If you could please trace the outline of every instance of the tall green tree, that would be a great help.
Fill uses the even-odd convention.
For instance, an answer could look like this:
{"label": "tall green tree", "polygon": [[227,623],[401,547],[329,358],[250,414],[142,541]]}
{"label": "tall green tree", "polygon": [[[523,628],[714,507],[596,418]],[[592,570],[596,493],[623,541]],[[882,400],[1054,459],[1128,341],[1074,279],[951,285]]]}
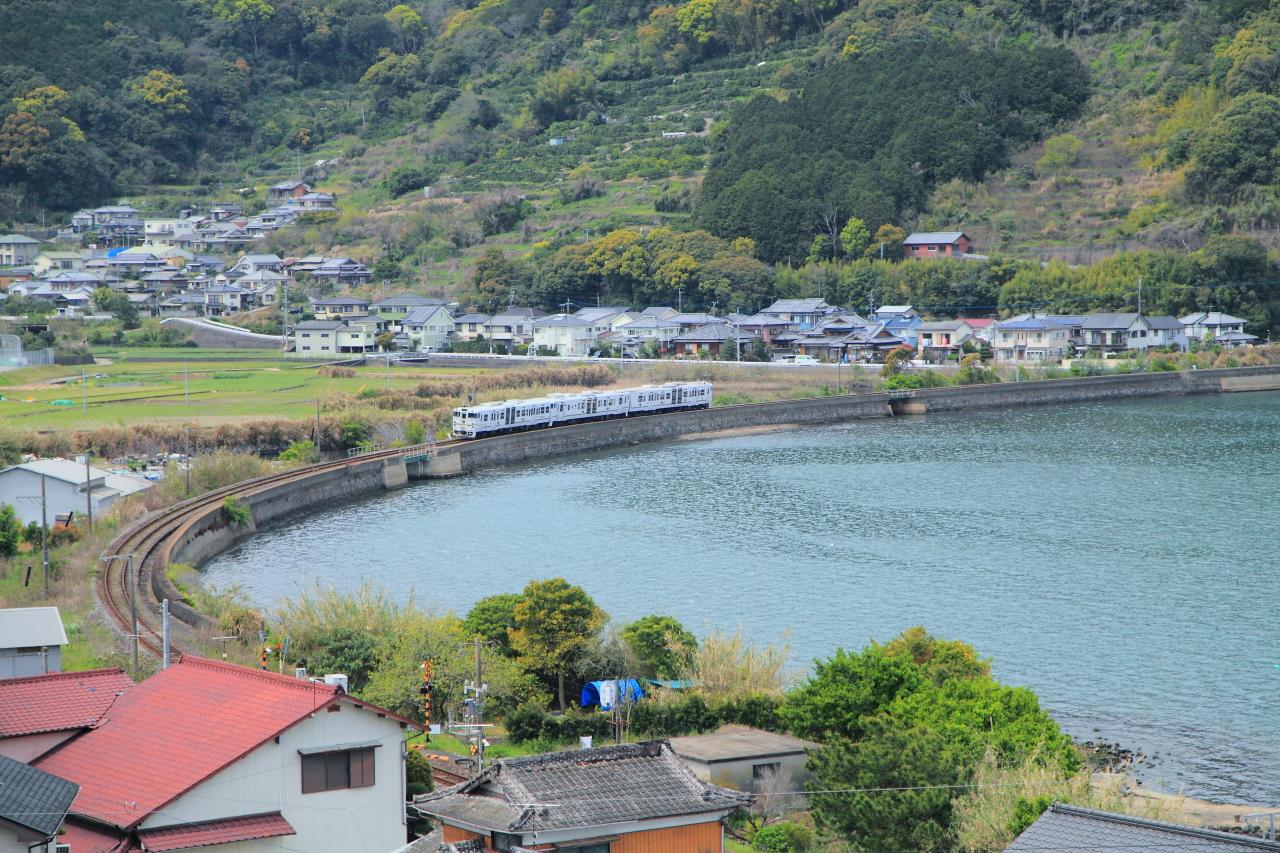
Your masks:
{"label": "tall green tree", "polygon": [[659,615],[649,615],[630,623],[622,629],[621,637],[641,662],[647,666],[654,677],[664,679],[674,678],[687,667],[690,656],[696,648],[696,638],[674,617]]}
{"label": "tall green tree", "polygon": [[514,611],[515,625],[510,632],[511,646],[530,668],[554,676],[557,683],[558,706],[562,710],[566,710],[565,676],[577,656],[581,654],[605,623],[607,616],[583,589],[568,583],[563,577],[542,581],[532,581],[524,589]]}
{"label": "tall green tree", "polygon": [[21,523],[17,518],[13,506],[4,503],[0,508],[0,557],[10,558],[16,555],[22,538],[23,530]]}
{"label": "tall green tree", "polygon": [[488,596],[479,600],[467,614],[464,620],[464,627],[469,636],[482,638],[494,644],[501,653],[507,656],[514,655],[510,639],[510,632],[516,625],[515,608],[523,598],[519,593],[505,593]]}

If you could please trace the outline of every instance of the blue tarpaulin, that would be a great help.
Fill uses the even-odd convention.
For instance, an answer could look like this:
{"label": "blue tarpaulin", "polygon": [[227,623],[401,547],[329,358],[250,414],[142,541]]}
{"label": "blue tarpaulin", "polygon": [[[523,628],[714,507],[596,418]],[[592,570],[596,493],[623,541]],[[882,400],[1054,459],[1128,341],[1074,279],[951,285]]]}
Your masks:
{"label": "blue tarpaulin", "polygon": [[581,707],[586,708],[597,705],[603,710],[610,711],[620,702],[635,702],[646,694],[637,680],[633,679],[604,680],[588,682],[583,686],[580,701]]}

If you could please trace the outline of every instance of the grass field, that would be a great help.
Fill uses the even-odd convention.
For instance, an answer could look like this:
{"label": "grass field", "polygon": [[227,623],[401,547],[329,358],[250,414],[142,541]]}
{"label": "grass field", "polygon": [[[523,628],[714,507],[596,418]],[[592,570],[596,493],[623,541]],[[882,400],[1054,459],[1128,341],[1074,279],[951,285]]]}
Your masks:
{"label": "grass field", "polygon": [[473,375],[477,370],[458,368],[393,368],[389,380],[385,367],[357,368],[355,378],[331,378],[321,375],[316,366],[294,360],[285,360],[270,352],[230,351],[231,356],[213,351],[187,350],[114,350],[101,352],[98,358],[112,363],[84,367],[88,383],[81,381],[81,367],[46,366],[0,373],[0,422],[19,429],[74,430],[150,421],[213,423],[261,417],[303,418],[314,414],[317,402],[335,393],[356,396],[367,389],[389,387],[406,391],[429,379]]}

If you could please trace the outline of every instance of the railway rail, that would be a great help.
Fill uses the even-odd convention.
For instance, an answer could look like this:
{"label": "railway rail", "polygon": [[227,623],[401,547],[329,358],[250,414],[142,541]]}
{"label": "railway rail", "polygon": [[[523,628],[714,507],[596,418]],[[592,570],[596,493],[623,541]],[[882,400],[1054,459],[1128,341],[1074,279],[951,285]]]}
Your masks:
{"label": "railway rail", "polygon": [[[395,457],[407,453],[403,447],[375,451],[339,460],[273,473],[212,490],[155,513],[132,526],[112,542],[103,554],[103,567],[98,578],[99,597],[109,616],[126,637],[132,634],[129,603],[128,555],[133,555],[134,572],[131,580],[138,588],[138,640],[140,652],[157,659],[163,654],[160,618],[153,608],[144,604],[148,597],[141,595],[140,579],[150,572],[165,570],[160,557],[166,539],[191,518],[222,502],[226,497],[252,493],[260,489],[308,477],[320,472],[341,469],[373,460]],[[171,638],[171,651],[180,654],[182,650]],[[453,446],[457,441],[444,441],[435,447]]]}

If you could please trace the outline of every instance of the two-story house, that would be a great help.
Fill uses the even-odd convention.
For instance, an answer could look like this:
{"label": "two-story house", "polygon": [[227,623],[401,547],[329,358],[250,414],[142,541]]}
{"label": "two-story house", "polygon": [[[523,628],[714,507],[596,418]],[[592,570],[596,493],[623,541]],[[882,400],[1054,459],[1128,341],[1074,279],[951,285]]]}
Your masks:
{"label": "two-story house", "polygon": [[1218,344],[1231,348],[1247,345],[1257,341],[1257,337],[1244,332],[1245,320],[1219,311],[1201,311],[1178,318],[1188,339],[1192,341],[1200,341],[1208,337]]}
{"label": "two-story house", "polygon": [[108,712],[106,721],[37,760],[35,767],[81,786],[60,840],[77,853],[130,850],[289,851],[324,853],[394,850],[405,841],[405,730],[416,724],[345,694],[341,687],[186,655],[121,695]]}
{"label": "two-story house", "polygon": [[1127,350],[1144,350],[1152,345],[1151,325],[1143,314],[1131,312],[1101,313],[1086,315],[1081,327],[1082,340],[1081,345],[1089,354],[1100,355]]}
{"label": "two-story house", "polygon": [[489,339],[510,349],[518,345],[526,345],[532,342],[534,311],[530,308],[509,307],[493,315],[485,325],[486,334]]}
{"label": "two-story house", "polygon": [[270,270],[274,272],[283,272],[284,262],[280,257],[274,254],[245,254],[240,257],[232,268],[237,273],[246,274],[262,269]]}
{"label": "two-story house", "polygon": [[485,335],[490,316],[486,314],[473,312],[469,312],[464,314],[454,317],[454,335],[457,340],[466,341],[474,340]]}
{"label": "two-story house", "polygon": [[1058,361],[1066,355],[1070,341],[1070,334],[1067,326],[1052,319],[1033,315],[1001,321],[995,324],[993,347],[995,358],[999,361],[1015,362],[1028,361]]}
{"label": "two-story house", "polygon": [[839,311],[821,298],[808,298],[806,299],[779,299],[759,313],[785,320],[797,329],[804,330],[816,325],[823,317]]}
{"label": "two-story house", "polygon": [[922,322],[915,330],[917,337],[917,351],[921,359],[932,361],[941,361],[960,352],[964,342],[974,337],[974,328],[963,319]]}
{"label": "two-story house", "polygon": [[306,356],[324,356],[342,354],[373,352],[377,350],[376,338],[377,332],[375,325],[356,322],[347,323],[339,320],[314,320],[301,322],[294,326],[293,340],[295,353]]}
{"label": "two-story house", "polygon": [[312,307],[317,319],[328,320],[343,320],[366,316],[369,312],[370,301],[356,297],[346,296],[335,296],[312,301]]}
{"label": "two-story house", "polygon": [[537,318],[533,324],[534,346],[538,349],[550,350],[561,356],[587,356],[595,342],[595,335],[591,321],[571,314],[560,313]]}
{"label": "two-story house", "polygon": [[399,323],[400,329],[409,339],[411,349],[419,351],[433,351],[442,349],[449,341],[455,329],[454,320],[442,304],[414,307]]}
{"label": "two-story house", "polygon": [[40,253],[42,245],[41,241],[20,234],[0,235],[0,266],[23,266],[31,264]]}

